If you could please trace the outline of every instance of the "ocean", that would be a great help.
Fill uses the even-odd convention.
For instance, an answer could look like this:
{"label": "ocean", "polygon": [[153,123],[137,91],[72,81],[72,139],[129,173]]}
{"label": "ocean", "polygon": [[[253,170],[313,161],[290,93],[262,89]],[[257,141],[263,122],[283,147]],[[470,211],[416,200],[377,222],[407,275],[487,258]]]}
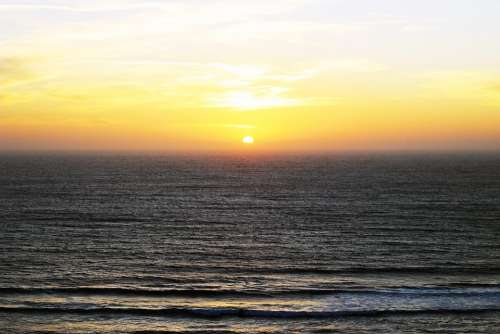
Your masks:
{"label": "ocean", "polygon": [[0,160],[0,333],[498,333],[500,326],[500,154],[475,153],[355,154],[259,156],[190,156],[95,154],[1,154]]}

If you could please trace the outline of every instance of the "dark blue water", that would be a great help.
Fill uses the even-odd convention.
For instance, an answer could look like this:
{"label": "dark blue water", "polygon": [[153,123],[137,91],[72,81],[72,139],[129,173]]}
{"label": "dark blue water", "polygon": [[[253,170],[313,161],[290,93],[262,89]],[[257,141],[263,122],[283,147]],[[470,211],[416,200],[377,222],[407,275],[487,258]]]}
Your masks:
{"label": "dark blue water", "polygon": [[216,157],[29,155],[4,155],[0,156],[0,327],[3,333],[172,333],[285,333],[494,333],[500,325],[500,154],[478,154],[350,155],[266,157],[235,156]]}

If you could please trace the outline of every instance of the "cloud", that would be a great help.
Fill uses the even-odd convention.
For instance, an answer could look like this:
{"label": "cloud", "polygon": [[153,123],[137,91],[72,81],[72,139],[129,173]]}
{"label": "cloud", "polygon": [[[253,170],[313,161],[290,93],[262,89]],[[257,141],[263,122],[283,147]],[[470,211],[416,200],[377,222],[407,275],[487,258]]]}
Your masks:
{"label": "cloud", "polygon": [[495,83],[490,85],[489,84],[487,88],[492,91],[496,93],[500,93],[500,83],[496,82],[498,83]]}
{"label": "cloud", "polygon": [[88,1],[82,4],[77,2],[72,5],[60,4],[48,1],[44,4],[22,4],[16,3],[4,4],[0,4],[0,11],[58,11],[81,12],[90,12],[113,11],[120,11],[142,9],[160,9],[165,7],[157,2],[129,2],[125,1],[117,2],[108,0],[107,3],[99,2],[94,2]]}
{"label": "cloud", "polygon": [[248,110],[253,110],[269,108],[293,106],[301,104],[303,102],[298,99],[286,97],[282,94],[287,90],[282,89],[278,89],[275,87],[270,87],[266,89],[259,89],[258,91],[252,90],[245,90],[224,92],[210,96],[207,100],[208,106],[241,110],[243,111]]}
{"label": "cloud", "polygon": [[5,57],[0,59],[0,85],[3,86],[10,85],[28,80],[34,77],[33,73],[29,70],[24,60],[14,57]]}
{"label": "cloud", "polygon": [[0,57],[0,88],[3,89],[4,99],[7,97],[12,97],[12,93],[16,90],[24,91],[24,95],[30,95],[29,91],[33,93],[42,91],[40,89],[44,84],[57,78],[59,76],[54,73],[51,74],[45,73],[35,66],[39,61],[35,62],[34,58],[13,56],[9,57]]}
{"label": "cloud", "polygon": [[115,0],[93,1],[76,0],[68,4],[61,1],[46,1],[42,4],[38,3],[21,3],[16,2],[4,3],[0,3],[0,11],[58,11],[77,12],[86,13],[116,11],[153,10],[158,10],[167,11],[179,9],[184,9],[188,7],[197,8],[214,8],[222,12],[234,9],[237,5],[239,9],[248,14],[264,14],[279,13],[285,8],[292,8],[305,2],[304,0],[276,0],[271,3],[264,0],[253,0],[250,5],[247,1],[229,0],[224,0],[216,2],[211,2],[207,7],[207,2],[199,0],[183,1],[178,0],[162,1]]}
{"label": "cloud", "polygon": [[242,129],[255,129],[256,127],[255,125],[245,124],[226,124],[222,126],[227,128]]}
{"label": "cloud", "polygon": [[500,106],[500,84],[497,80],[499,73],[494,71],[487,72],[482,70],[463,70],[461,71],[440,71],[423,74],[421,77],[422,82],[421,89],[423,96],[429,97],[438,97],[442,99],[446,99],[460,101],[463,103],[472,103],[476,105],[489,106]]}
{"label": "cloud", "polygon": [[24,68],[23,63],[19,58],[13,57],[7,57],[3,58],[0,58],[0,76],[11,75],[15,75],[24,72]]}

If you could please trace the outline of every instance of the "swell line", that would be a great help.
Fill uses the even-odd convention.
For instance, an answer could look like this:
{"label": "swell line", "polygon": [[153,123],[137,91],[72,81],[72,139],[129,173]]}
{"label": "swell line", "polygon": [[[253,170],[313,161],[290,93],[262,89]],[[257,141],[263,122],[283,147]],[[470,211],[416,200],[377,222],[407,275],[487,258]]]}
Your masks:
{"label": "swell line", "polygon": [[319,296],[344,294],[367,295],[432,297],[449,296],[461,297],[474,296],[500,296],[500,287],[495,285],[489,285],[488,288],[494,287],[499,289],[483,291],[467,291],[467,289],[453,288],[419,288],[397,289],[384,289],[380,290],[366,289],[306,289],[263,291],[241,290],[220,290],[198,289],[173,289],[155,290],[145,289],[94,287],[86,287],[26,288],[14,287],[0,288],[0,295],[40,295],[44,294],[55,295],[78,296],[87,296],[91,295],[100,296],[132,296],[155,297],[185,297],[189,298],[204,297],[208,298],[223,297],[235,297],[266,298],[290,296]]}
{"label": "swell line", "polygon": [[500,312],[500,307],[496,308],[456,309],[430,309],[408,310],[399,309],[397,310],[373,310],[339,311],[276,311],[245,309],[231,308],[170,308],[156,309],[134,308],[58,308],[10,307],[0,307],[0,313],[21,314],[66,314],[89,315],[124,315],[147,316],[161,316],[166,317],[179,316],[183,316],[199,318],[224,318],[228,317],[249,318],[273,318],[300,319],[358,317],[378,317],[394,315],[422,315],[427,314],[431,315],[458,314],[479,314]]}
{"label": "swell line", "polygon": [[[467,274],[500,274],[500,267],[352,267],[354,268],[338,269],[310,268],[248,268],[243,271],[247,272],[269,274],[284,274],[307,275],[339,275],[362,274],[444,274],[448,275]],[[213,268],[231,271],[242,271],[238,268]]]}
{"label": "swell line", "polygon": [[29,295],[34,294],[53,294],[76,295],[111,295],[134,296],[165,297],[219,297],[239,295],[246,297],[262,297],[271,296],[271,294],[255,291],[221,290],[197,289],[170,289],[158,290],[142,289],[120,288],[81,287],[73,288],[68,287],[46,288],[27,288],[9,287],[7,288],[0,288],[0,295],[13,294]]}

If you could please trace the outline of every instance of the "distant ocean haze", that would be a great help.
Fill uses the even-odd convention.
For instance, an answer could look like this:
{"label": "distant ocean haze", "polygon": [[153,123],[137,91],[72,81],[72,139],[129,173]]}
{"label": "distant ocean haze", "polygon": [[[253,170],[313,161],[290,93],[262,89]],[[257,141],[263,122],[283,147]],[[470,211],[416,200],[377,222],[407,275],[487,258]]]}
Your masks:
{"label": "distant ocean haze", "polygon": [[191,332],[264,333],[296,332],[394,333],[438,330],[489,333],[500,326],[500,154],[427,154],[350,154],[307,156],[175,156],[27,154],[0,155],[0,328],[9,333],[61,332],[74,333],[112,332]]}

